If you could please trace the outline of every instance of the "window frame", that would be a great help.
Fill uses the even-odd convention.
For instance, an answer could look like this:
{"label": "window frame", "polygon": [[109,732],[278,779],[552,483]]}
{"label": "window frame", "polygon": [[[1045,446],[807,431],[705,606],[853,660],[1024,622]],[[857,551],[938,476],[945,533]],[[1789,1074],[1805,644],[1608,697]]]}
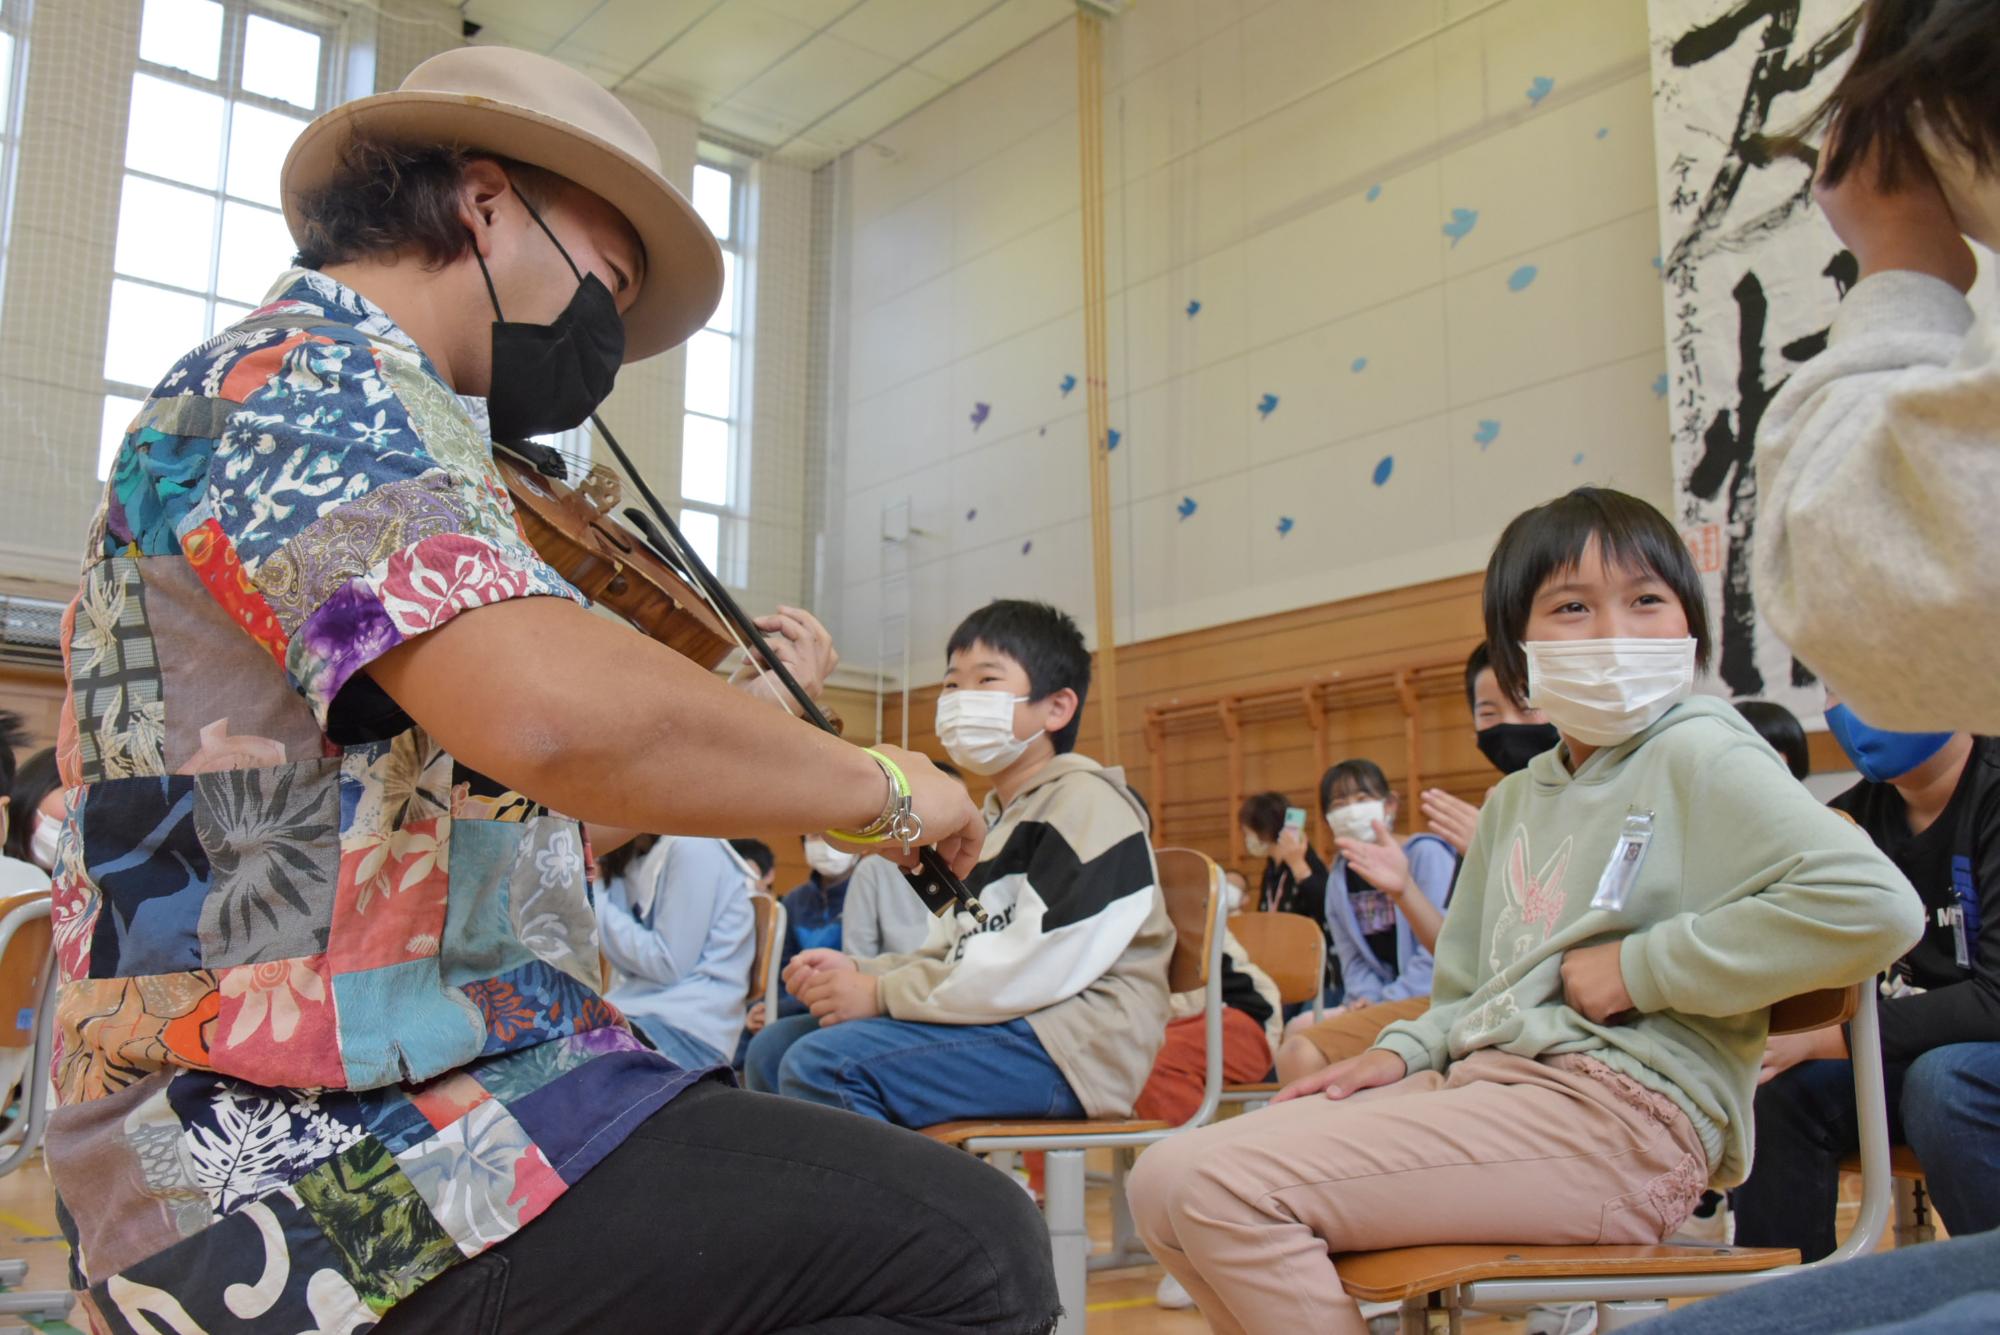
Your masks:
{"label": "window frame", "polygon": [[[727,416],[720,417],[689,407],[684,380],[682,412],[682,470],[677,482],[683,529],[690,514],[712,515],[716,523],[715,574],[726,585],[739,590],[747,585],[750,458],[747,434],[744,429],[748,350],[753,336],[748,298],[750,187],[748,166],[724,148],[702,142],[696,165],[723,173],[730,180],[729,235],[717,241],[733,265],[733,278],[728,295],[730,328],[723,331],[705,323],[702,331],[729,339],[730,375]],[[684,491],[688,419],[698,418],[723,424],[726,433],[724,499],[722,503],[688,497]]]}
{"label": "window frame", "polygon": [[0,31],[11,40],[6,59],[6,102],[0,109],[0,291],[4,291],[14,222],[14,203],[18,173],[20,128],[26,107],[25,91],[33,0],[5,0],[0,5]]}
{"label": "window frame", "polygon": [[[246,309],[242,301],[221,295],[225,221],[230,204],[283,215],[265,202],[231,194],[227,167],[237,105],[310,122],[340,100],[338,89],[346,30],[344,15],[328,6],[303,0],[217,0],[224,11],[218,72],[212,79],[180,68],[149,61],[135,53],[126,86],[128,101],[138,79],[144,76],[222,98],[223,121],[217,146],[217,180],[213,187],[199,186],[126,165],[122,144],[118,178],[121,215],[125,183],[132,178],[209,197],[213,208],[206,288],[199,289],[118,271],[114,255],[107,291],[106,348],[109,352],[111,298],[119,283],[129,284],[203,301],[203,338],[210,338],[238,317],[220,318],[226,312]],[[243,87],[249,25],[253,17],[312,32],[321,39],[313,105],[308,108]],[[107,424],[115,404],[146,400],[154,385],[121,380],[100,368],[100,380]],[[104,476],[110,461],[108,451],[99,461],[99,475]]]}

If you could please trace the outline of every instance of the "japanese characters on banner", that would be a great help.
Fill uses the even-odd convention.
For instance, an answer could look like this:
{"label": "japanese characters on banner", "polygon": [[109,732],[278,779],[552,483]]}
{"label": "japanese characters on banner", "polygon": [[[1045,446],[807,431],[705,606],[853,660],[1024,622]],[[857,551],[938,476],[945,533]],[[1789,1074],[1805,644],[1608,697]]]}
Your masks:
{"label": "japanese characters on banner", "polygon": [[1810,726],[1824,708],[1821,688],[1757,614],[1749,578],[1758,504],[1753,441],[1765,409],[1796,367],[1820,351],[1841,297],[1856,277],[1855,264],[1811,201],[1812,159],[1782,142],[1824,98],[1845,66],[1852,35],[1842,24],[1853,6],[1824,0],[1649,0],[1655,127],[1677,516],[1705,580],[1716,641],[1715,685],[1732,699],[1759,698],[1782,702]]}

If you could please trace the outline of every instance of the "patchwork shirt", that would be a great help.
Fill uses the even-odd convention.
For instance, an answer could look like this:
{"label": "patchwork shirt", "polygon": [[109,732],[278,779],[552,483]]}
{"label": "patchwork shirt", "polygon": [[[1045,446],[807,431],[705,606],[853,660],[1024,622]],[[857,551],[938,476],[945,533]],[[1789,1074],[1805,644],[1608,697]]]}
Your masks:
{"label": "patchwork shirt", "polygon": [[524,540],[477,418],[381,309],[321,274],[293,271],[262,308],[178,361],[137,414],[116,457],[64,627],[68,683],[58,754],[68,804],[52,891],[58,974],[53,1112],[45,1151],[99,1330],[350,1330],[365,1326],[425,1281],[519,1230],[698,1075],[651,1053],[603,998],[588,855],[580,825],[465,767],[440,748],[362,671],[372,659],[467,610],[527,595],[582,599]]}

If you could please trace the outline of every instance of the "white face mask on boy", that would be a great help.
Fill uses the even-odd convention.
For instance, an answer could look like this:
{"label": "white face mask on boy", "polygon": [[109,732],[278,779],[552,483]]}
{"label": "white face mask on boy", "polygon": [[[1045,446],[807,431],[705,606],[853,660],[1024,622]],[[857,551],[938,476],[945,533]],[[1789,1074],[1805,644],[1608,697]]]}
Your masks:
{"label": "white face mask on boy", "polygon": [[37,813],[29,847],[30,859],[44,870],[53,873],[62,822]]}
{"label": "white face mask on boy", "polygon": [[1594,748],[1617,745],[1641,733],[1693,691],[1696,643],[1693,638],[1620,638],[1523,642],[1529,676],[1528,701],[1564,734]]}
{"label": "white face mask on boy", "polygon": [[978,776],[988,776],[1001,772],[1021,756],[1034,739],[1014,736],[1014,705],[1027,702],[1030,697],[1002,691],[976,691],[960,689],[942,692],[937,704],[936,733],[955,765]]}
{"label": "white face mask on boy", "polygon": [[1370,798],[1333,808],[1325,814],[1334,836],[1366,843],[1375,840],[1374,823],[1387,821],[1386,801]]}
{"label": "white face mask on boy", "polygon": [[809,836],[804,843],[804,855],[809,867],[827,881],[838,881],[848,876],[858,861],[858,854],[833,848],[824,840],[816,836]]}

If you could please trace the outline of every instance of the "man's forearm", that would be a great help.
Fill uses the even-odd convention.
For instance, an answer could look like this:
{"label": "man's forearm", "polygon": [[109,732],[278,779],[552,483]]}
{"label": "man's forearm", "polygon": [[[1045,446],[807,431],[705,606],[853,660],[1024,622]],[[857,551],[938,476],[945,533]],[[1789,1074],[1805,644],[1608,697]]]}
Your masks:
{"label": "man's forearm", "polygon": [[752,816],[769,828],[807,830],[865,827],[881,812],[888,790],[880,770],[866,754],[739,691],[659,643],[560,599],[531,597],[470,611],[377,659],[368,670],[393,699],[451,754],[481,772],[566,815],[624,829],[726,837],[741,834]]}

